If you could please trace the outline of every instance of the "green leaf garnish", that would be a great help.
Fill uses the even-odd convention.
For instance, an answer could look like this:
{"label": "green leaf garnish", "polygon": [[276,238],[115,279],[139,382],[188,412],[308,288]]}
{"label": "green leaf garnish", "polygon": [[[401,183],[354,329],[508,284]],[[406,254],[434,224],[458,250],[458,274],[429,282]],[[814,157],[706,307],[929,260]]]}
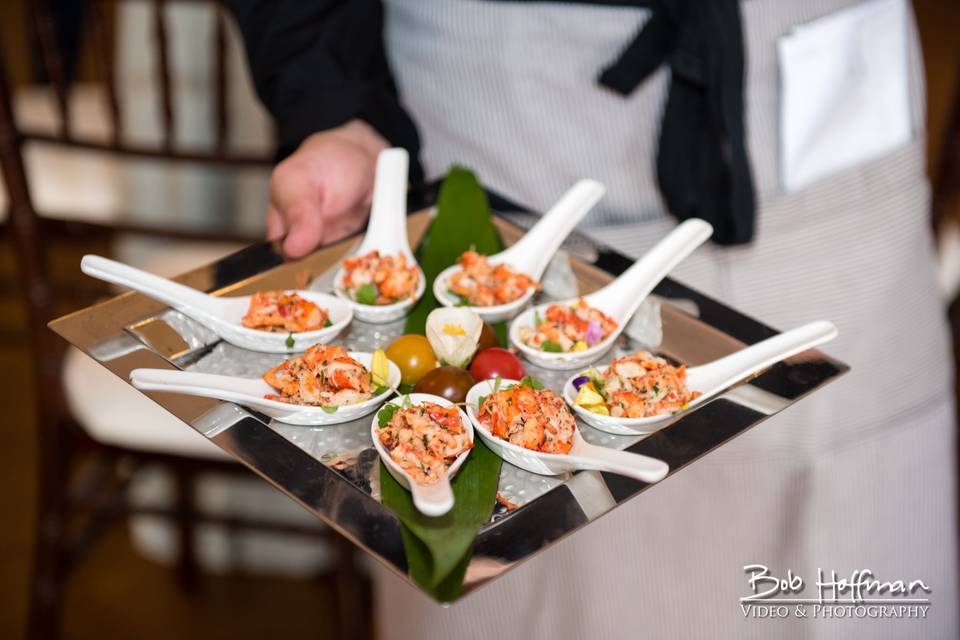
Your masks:
{"label": "green leaf garnish", "polygon": [[459,472],[450,482],[455,498],[453,509],[447,514],[436,518],[422,515],[414,506],[410,492],[399,485],[381,464],[380,481],[382,503],[393,511],[403,524],[402,531],[405,554],[412,579],[440,602],[452,602],[461,592],[465,570],[473,554],[473,544],[480,527],[489,522],[495,503],[501,460],[477,437],[474,446]]}
{"label": "green leaf garnish", "polygon": [[325,328],[327,328],[333,325],[333,324],[328,316],[325,322],[324,327]]}
{"label": "green leaf garnish", "polygon": [[498,322],[491,325],[497,337],[500,346],[506,348],[509,346],[508,327],[506,322]]}
{"label": "green leaf garnish", "polygon": [[561,345],[553,341],[549,340],[544,340],[541,345],[541,350],[545,352],[551,352],[562,353],[563,349]]}
{"label": "green leaf garnish", "polygon": [[484,395],[479,397],[477,403],[477,409],[479,410],[482,406],[487,396]]}
{"label": "green leaf garnish", "polygon": [[534,327],[537,328],[543,324],[543,319],[539,312],[540,311],[535,311],[534,316]]}
{"label": "green leaf garnish", "polygon": [[497,374],[494,379],[493,392],[496,393],[499,391],[501,385],[503,380],[501,376]]}
{"label": "green leaf garnish", "polygon": [[293,335],[292,331],[288,336],[285,341],[285,346],[289,349],[293,349],[295,345],[295,340],[293,336]]}
{"label": "green leaf garnish", "polygon": [[355,299],[360,304],[372,305],[376,304],[378,293],[376,286],[371,283],[365,283],[356,290]]}
{"label": "green leaf garnish", "polygon": [[544,385],[539,381],[531,376],[527,375],[522,378],[519,382],[520,386],[525,386],[531,388],[535,390],[540,390],[544,389]]}
{"label": "green leaf garnish", "polygon": [[386,385],[379,385],[371,392],[374,397],[382,394],[391,389]]}
{"label": "green leaf garnish", "polygon": [[432,291],[433,281],[445,269],[457,263],[458,258],[473,245],[476,251],[485,255],[491,255],[503,250],[503,244],[493,223],[490,208],[485,193],[473,173],[461,167],[453,167],[441,185],[437,206],[437,213],[417,252],[417,259],[426,277],[426,292],[407,317],[403,333],[423,334],[425,330],[426,316],[439,305]]}
{"label": "green leaf garnish", "polygon": [[[405,557],[412,579],[441,602],[451,602],[461,592],[466,569],[470,562],[477,530],[489,521],[495,502],[501,462],[478,438],[459,473],[451,481],[455,499],[454,507],[448,514],[439,518],[427,517],[416,510],[409,492],[399,485],[381,464],[380,481],[382,503],[400,518]],[[493,222],[485,194],[472,172],[455,166],[442,183],[437,205],[437,213],[415,254],[426,278],[426,292],[405,320],[404,333],[424,334],[427,314],[439,306],[433,292],[433,282],[439,273],[455,263],[466,250],[473,249],[484,255],[493,255],[504,248]],[[508,346],[506,322],[492,324],[501,346]],[[399,385],[399,392],[405,394],[413,391],[413,385]]]}
{"label": "green leaf garnish", "polygon": [[335,413],[337,412],[339,407],[337,406],[322,406],[321,409],[325,412],[330,414]]}
{"label": "green leaf garnish", "polygon": [[379,428],[385,428],[392,419],[396,412],[401,408],[396,405],[387,403],[379,411],[377,415]]}

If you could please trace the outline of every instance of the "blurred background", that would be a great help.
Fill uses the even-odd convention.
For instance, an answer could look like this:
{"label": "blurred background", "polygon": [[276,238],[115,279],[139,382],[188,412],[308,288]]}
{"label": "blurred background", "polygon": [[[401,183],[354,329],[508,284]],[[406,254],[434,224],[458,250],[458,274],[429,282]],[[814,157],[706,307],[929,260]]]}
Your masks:
{"label": "blurred background", "polygon": [[[369,637],[369,592],[362,558],[289,500],[232,463],[219,450],[45,330],[46,321],[112,294],[109,288],[79,274],[80,256],[98,252],[168,277],[207,263],[261,238],[273,147],[273,125],[253,95],[236,29],[220,4],[199,0],[7,0],[0,5],[0,131],[2,243],[0,247],[0,368],[6,424],[0,449],[0,510],[7,514],[0,532],[0,636],[69,637],[269,637],[296,632],[314,637]],[[914,1],[923,44],[927,77],[928,171],[935,192],[930,222],[938,234],[943,298],[954,303],[960,280],[960,2]],[[960,327],[960,304],[950,305],[955,334]]]}

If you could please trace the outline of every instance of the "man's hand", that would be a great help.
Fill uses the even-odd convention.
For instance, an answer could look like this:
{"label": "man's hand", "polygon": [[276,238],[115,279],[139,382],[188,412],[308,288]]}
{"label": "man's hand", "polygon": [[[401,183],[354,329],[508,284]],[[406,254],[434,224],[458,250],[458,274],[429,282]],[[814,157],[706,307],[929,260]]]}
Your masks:
{"label": "man's hand", "polygon": [[360,229],[368,213],[372,197],[377,155],[390,145],[371,127],[361,120],[353,120],[337,128],[313,134],[302,143],[297,150],[274,169],[270,184],[270,203],[267,214],[267,232],[269,241],[283,239],[283,253],[290,258],[302,258],[321,244],[336,241]]}

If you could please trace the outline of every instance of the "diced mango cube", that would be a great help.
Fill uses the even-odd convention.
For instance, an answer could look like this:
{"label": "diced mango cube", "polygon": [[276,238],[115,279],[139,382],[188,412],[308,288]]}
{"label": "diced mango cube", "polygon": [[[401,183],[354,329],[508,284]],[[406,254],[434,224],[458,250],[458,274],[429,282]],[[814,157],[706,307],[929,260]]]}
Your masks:
{"label": "diced mango cube", "polygon": [[587,383],[581,386],[575,399],[576,404],[583,407],[587,407],[598,404],[603,405],[604,403],[603,397],[597,392],[591,383]]}
{"label": "diced mango cube", "polygon": [[606,416],[610,415],[608,408],[605,404],[598,404],[594,405],[585,406],[584,408],[593,413]]}

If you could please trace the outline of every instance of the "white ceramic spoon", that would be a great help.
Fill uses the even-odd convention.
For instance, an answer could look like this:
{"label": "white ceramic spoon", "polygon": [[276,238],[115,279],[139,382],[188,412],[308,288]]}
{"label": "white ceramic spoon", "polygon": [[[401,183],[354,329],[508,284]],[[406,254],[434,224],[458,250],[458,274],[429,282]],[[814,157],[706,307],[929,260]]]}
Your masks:
{"label": "white ceramic spoon", "polygon": [[[371,424],[371,435],[374,445],[390,474],[403,486],[411,491],[414,504],[421,513],[434,517],[446,514],[454,505],[454,497],[449,480],[454,477],[470,453],[469,449],[461,453],[449,467],[445,476],[430,484],[424,484],[412,479],[406,471],[390,457],[389,452],[379,440],[379,419],[376,415]],[[405,396],[414,407],[426,400],[445,407],[454,406],[449,400],[432,394],[414,393]],[[468,417],[460,410],[460,416],[470,442],[474,442],[474,429]],[[402,407],[401,399],[396,399],[390,403]]]}
{"label": "white ceramic spoon", "polygon": [[[504,251],[487,257],[488,262],[495,265],[505,264],[537,281],[541,279],[552,257],[572,230],[603,196],[606,190],[600,182],[584,178],[570,188],[552,208],[519,240]],[[511,319],[527,304],[536,291],[531,287],[524,295],[512,302],[488,307],[476,306],[465,306],[489,322],[497,322]],[[445,269],[434,280],[433,291],[436,298],[444,306],[460,306],[460,299],[449,291],[449,279],[462,268],[458,264]]]}
{"label": "white ceramic spoon", "polygon": [[170,306],[209,328],[226,341],[242,348],[262,352],[283,353],[301,351],[314,344],[328,342],[337,336],[352,320],[353,315],[350,305],[334,296],[317,292],[301,290],[288,291],[308,300],[329,311],[330,326],[318,330],[294,333],[278,333],[244,327],[241,322],[249,307],[251,296],[214,296],[118,262],[95,255],[87,255],[82,258],[81,269],[84,273],[101,280],[133,289]]}
{"label": "white ceramic spoon", "polygon": [[[643,455],[592,445],[586,442],[578,430],[574,430],[573,445],[567,454],[550,454],[533,451],[513,444],[494,436],[478,419],[479,399],[494,392],[495,380],[486,380],[475,385],[469,390],[466,398],[467,414],[481,438],[494,452],[506,461],[525,470],[542,475],[557,475],[580,470],[595,470],[606,471],[633,478],[649,483],[657,482],[665,477],[669,471],[669,466],[663,461]],[[500,390],[519,383],[512,380],[500,380]]]}
{"label": "white ceramic spoon", "polygon": [[409,264],[415,265],[419,273],[418,285],[414,296],[388,305],[370,305],[357,302],[348,296],[343,286],[344,270],[341,266],[334,278],[334,293],[350,303],[357,318],[365,322],[384,323],[404,317],[426,290],[425,277],[410,248],[407,232],[406,209],[409,158],[407,151],[401,148],[392,148],[383,151],[378,155],[372,206],[366,234],[358,247],[352,255],[359,256],[376,250],[383,256],[403,254]]}
{"label": "white ceramic spoon", "polygon": [[542,317],[550,304],[573,305],[579,299],[575,299],[542,305],[525,311],[512,322],[509,333],[512,344],[537,366],[553,370],[584,368],[610,349],[644,299],[672,269],[712,235],[712,225],[700,219],[689,219],[682,223],[615,280],[606,286],[584,297],[588,304],[616,320],[618,326],[610,336],[583,351],[558,353],[541,351],[524,343],[519,335],[522,326],[535,327],[534,317],[538,314]]}
{"label": "white ceramic spoon", "polygon": [[[747,379],[777,362],[834,339],[838,333],[836,327],[828,321],[816,321],[772,337],[706,364],[687,369],[687,385],[689,390],[700,392],[699,396],[690,402],[684,411],[640,418],[617,418],[593,413],[575,403],[577,391],[572,382],[581,374],[571,377],[565,384],[563,394],[568,403],[581,418],[589,424],[601,430],[618,435],[643,435],[656,431],[677,415],[691,411],[732,386]],[[608,367],[598,367],[597,371],[604,372]]]}
{"label": "white ceramic spoon", "polygon": [[[389,389],[364,402],[337,407],[334,412],[318,406],[300,405],[265,399],[265,395],[278,393],[262,379],[253,379],[177,370],[140,368],[132,370],[129,376],[134,387],[146,391],[158,391],[212,398],[236,403],[256,410],[278,421],[298,426],[315,426],[339,424],[358,419],[374,411],[394,393]],[[388,384],[395,389],[400,383],[400,370],[392,361],[388,361],[389,369]],[[372,353],[350,352],[350,356],[357,360],[369,369],[372,361]]]}

